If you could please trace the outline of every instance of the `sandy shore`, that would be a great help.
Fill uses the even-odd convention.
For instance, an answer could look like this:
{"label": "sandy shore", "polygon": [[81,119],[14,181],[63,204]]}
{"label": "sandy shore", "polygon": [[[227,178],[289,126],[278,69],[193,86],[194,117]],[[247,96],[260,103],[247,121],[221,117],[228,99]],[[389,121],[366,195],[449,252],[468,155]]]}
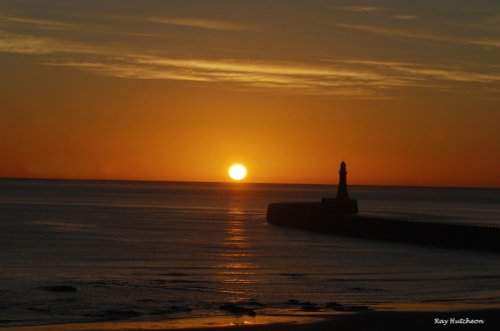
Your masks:
{"label": "sandy shore", "polygon": [[500,330],[500,310],[496,309],[489,310],[460,311],[446,312],[367,312],[351,314],[304,316],[291,317],[284,319],[263,318],[259,319],[228,317],[177,320],[155,321],[130,321],[83,323],[60,324],[39,326],[7,327],[1,329],[7,331],[73,331],[119,330],[128,331],[134,330],[141,331],[159,330],[196,331],[202,330],[219,331],[230,331],[234,330],[245,331],[283,331],[287,330],[296,331],[357,330],[427,330],[431,329],[450,330],[460,329],[485,330]]}

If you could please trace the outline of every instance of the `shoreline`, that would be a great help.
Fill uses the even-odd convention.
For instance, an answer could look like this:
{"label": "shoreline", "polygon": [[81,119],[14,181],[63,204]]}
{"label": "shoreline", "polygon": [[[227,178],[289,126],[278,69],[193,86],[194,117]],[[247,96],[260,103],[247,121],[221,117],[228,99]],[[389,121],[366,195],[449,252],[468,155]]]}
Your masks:
{"label": "shoreline", "polygon": [[334,313],[267,316],[263,315],[255,318],[246,316],[222,316],[203,318],[193,318],[151,321],[109,321],[22,326],[0,327],[0,329],[7,331],[101,331],[107,330],[118,331],[129,331],[133,330],[142,331],[165,330],[188,331],[231,331],[235,330],[248,331],[282,331],[289,330],[293,331],[360,330],[419,330],[451,328],[462,328],[482,330],[500,330],[500,308],[490,309],[442,311],[438,312],[424,311],[375,311],[351,313]]}

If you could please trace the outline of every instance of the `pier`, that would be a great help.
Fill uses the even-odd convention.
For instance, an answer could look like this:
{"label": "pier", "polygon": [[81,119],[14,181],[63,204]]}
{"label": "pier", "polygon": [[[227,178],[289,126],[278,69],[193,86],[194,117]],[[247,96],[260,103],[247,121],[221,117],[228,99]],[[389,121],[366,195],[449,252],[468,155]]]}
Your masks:
{"label": "pier", "polygon": [[279,226],[289,227],[327,234],[388,241],[427,245],[459,249],[477,249],[495,251],[500,251],[500,228],[462,224],[434,222],[422,222],[370,216],[359,214],[357,200],[350,199],[347,191],[346,164],[342,161],[339,173],[339,184],[336,198],[323,198],[321,202],[285,203],[270,203],[267,212],[267,219],[268,223]]}

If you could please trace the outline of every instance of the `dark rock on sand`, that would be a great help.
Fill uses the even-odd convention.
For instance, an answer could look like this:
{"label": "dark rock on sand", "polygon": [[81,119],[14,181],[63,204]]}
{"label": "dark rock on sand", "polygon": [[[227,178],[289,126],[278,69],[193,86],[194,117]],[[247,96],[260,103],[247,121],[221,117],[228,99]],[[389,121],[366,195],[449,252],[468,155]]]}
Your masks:
{"label": "dark rock on sand", "polygon": [[220,310],[226,311],[232,314],[239,315],[247,315],[252,317],[257,315],[253,309],[239,306],[234,304],[224,304],[219,307]]}
{"label": "dark rock on sand", "polygon": [[287,303],[289,305],[300,305],[300,302],[298,300],[294,299],[289,299]]}
{"label": "dark rock on sand", "polygon": [[317,311],[321,310],[320,309],[317,305],[317,304],[309,302],[306,302],[302,304],[301,309],[304,311],[312,312]]}
{"label": "dark rock on sand", "polygon": [[327,302],[325,306],[328,309],[336,309],[343,306],[342,305],[342,304],[335,302]]}
{"label": "dark rock on sand", "polygon": [[77,288],[73,286],[63,285],[58,285],[54,286],[50,286],[40,287],[40,289],[41,289],[52,292],[77,292]]}

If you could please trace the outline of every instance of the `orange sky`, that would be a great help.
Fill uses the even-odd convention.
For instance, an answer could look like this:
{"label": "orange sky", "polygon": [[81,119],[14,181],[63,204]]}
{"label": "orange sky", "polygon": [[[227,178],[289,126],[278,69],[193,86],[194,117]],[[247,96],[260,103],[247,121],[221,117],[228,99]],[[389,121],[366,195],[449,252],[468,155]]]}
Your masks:
{"label": "orange sky", "polygon": [[3,1],[0,6],[0,177],[209,181],[227,181],[227,166],[237,162],[247,165],[249,182],[336,183],[339,161],[347,161],[350,183],[377,185],[500,186],[500,61],[499,6],[458,1],[436,8],[432,2],[387,2],[375,7],[361,3],[334,1],[277,1],[272,3],[239,1],[168,1],[47,2],[33,1]]}

